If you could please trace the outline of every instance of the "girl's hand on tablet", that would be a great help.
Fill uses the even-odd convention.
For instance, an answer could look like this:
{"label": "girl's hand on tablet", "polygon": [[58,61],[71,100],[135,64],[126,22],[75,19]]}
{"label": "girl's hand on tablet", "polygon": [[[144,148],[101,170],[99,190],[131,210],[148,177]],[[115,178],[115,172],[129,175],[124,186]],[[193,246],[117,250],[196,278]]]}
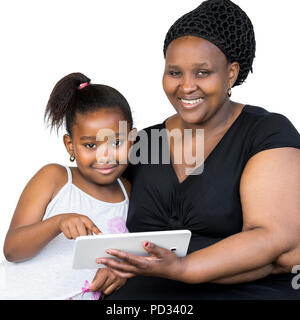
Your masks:
{"label": "girl's hand on tablet", "polygon": [[84,215],[73,213],[69,213],[65,214],[61,214],[59,215],[58,226],[59,230],[64,233],[65,236],[69,239],[75,239],[79,236],[98,234],[102,233],[94,223],[94,222]]}
{"label": "girl's hand on tablet", "polygon": [[102,293],[103,294],[108,295],[122,287],[126,282],[126,279],[118,277],[110,268],[99,268],[89,288],[90,291],[101,291]]}
{"label": "girl's hand on tablet", "polygon": [[109,254],[119,259],[118,260],[110,258],[100,258],[96,259],[97,263],[103,264],[108,267],[118,276],[125,279],[133,277],[137,275],[150,276],[155,276],[177,280],[183,271],[183,259],[178,257],[175,253],[167,249],[155,245],[155,244],[148,242],[144,242],[142,247],[151,255],[148,257],[140,257],[115,249],[110,249],[106,251]]}

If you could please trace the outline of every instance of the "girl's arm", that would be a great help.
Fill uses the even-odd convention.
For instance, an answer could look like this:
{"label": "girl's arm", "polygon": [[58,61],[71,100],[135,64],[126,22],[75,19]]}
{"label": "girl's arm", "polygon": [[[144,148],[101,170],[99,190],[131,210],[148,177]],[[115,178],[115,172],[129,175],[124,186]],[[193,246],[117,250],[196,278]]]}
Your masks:
{"label": "girl's arm", "polygon": [[67,173],[65,167],[55,164],[49,164],[36,173],[26,186],[19,200],[8,231],[6,237],[4,245],[4,254],[7,260],[17,262],[31,258],[35,255],[56,236],[61,232],[69,239],[76,239],[77,236],[97,234],[102,233],[93,222],[86,216],[82,214],[66,212],[65,214],[59,214],[47,219],[42,220],[48,204],[67,181]]}
{"label": "girl's arm", "polygon": [[240,193],[243,212],[243,230],[206,248],[196,251],[181,259],[168,250],[150,244],[145,248],[152,256],[148,258],[141,258],[122,252],[114,250],[110,251],[112,255],[121,258],[121,262],[107,258],[98,259],[100,263],[104,263],[111,268],[120,276],[129,278],[137,274],[159,276],[189,283],[213,282],[224,283],[230,283],[250,281],[264,277],[281,269],[287,272],[292,268],[293,264],[300,264],[300,199],[299,195],[300,185],[300,150],[292,148],[281,148],[260,152],[249,160],[244,170],[240,185]]}
{"label": "girl's arm", "polygon": [[8,261],[21,261],[32,257],[38,252],[51,240],[60,233],[58,226],[58,216],[42,221],[46,208],[57,188],[67,182],[67,177],[64,173],[65,169],[58,165],[54,164],[50,164],[45,166],[37,172],[24,188],[17,205],[8,231],[6,237],[4,245],[4,255]]}

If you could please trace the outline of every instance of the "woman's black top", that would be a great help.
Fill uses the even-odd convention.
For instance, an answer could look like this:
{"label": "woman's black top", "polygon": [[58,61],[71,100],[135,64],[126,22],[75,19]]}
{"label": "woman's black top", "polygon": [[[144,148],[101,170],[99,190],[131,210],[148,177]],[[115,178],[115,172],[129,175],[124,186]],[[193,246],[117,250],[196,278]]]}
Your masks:
{"label": "woman's black top", "polygon": [[[163,151],[169,150],[168,140],[166,134],[161,135],[159,148],[154,149],[150,142],[151,132],[165,129],[165,122],[145,129],[149,140],[137,139],[133,153],[137,150],[136,157],[140,156],[138,150],[142,150],[141,141],[145,144],[148,151],[148,161],[143,160],[144,163],[130,164],[124,174],[132,183],[127,225],[130,232],[188,229],[192,231],[192,237],[188,251],[192,252],[211,245],[242,230],[243,218],[239,192],[240,181],[243,170],[248,160],[257,153],[264,150],[283,147],[291,147],[300,148],[300,135],[290,121],[281,114],[271,113],[260,107],[246,105],[240,114],[204,162],[204,171],[198,175],[190,175],[180,184],[171,162],[162,164]],[[279,275],[271,275],[266,278],[243,284],[225,285],[208,283],[192,285],[166,279],[150,277],[136,277],[128,280],[125,286],[111,295],[108,299],[292,299],[300,299],[300,290],[293,289],[291,284],[294,274],[283,274]],[[158,160],[156,164],[151,164],[151,158]],[[229,256],[234,253],[228,252]]]}

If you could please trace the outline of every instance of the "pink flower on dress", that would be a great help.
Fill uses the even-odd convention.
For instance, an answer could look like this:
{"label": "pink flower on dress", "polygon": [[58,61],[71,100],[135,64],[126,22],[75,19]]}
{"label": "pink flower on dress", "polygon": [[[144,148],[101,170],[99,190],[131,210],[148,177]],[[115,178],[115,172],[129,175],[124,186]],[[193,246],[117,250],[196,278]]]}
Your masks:
{"label": "pink flower on dress", "polygon": [[82,287],[82,297],[85,293],[89,292],[89,283],[87,279],[84,284],[84,287]]}
{"label": "pink flower on dress", "polygon": [[114,217],[108,221],[108,227],[110,232],[113,233],[127,233],[128,231],[126,227],[126,225],[125,220],[121,217]]}
{"label": "pink flower on dress", "polygon": [[[84,294],[91,291],[89,289],[90,284],[89,284],[88,280],[86,280],[84,286],[83,288],[82,286],[82,298]],[[98,300],[101,294],[101,292],[99,292],[95,291],[97,292],[92,292],[92,296],[91,299],[94,300]]]}
{"label": "pink flower on dress", "polygon": [[[92,293],[88,295],[87,298],[93,300],[99,300],[100,296],[101,296],[102,292],[98,291],[92,292],[90,292],[89,288],[90,286],[90,282],[89,284],[88,280],[85,280],[84,287],[81,288],[81,299],[83,300],[85,294],[87,293]],[[74,300],[73,297],[69,297],[68,301],[69,300]],[[74,299],[77,300],[79,299]]]}

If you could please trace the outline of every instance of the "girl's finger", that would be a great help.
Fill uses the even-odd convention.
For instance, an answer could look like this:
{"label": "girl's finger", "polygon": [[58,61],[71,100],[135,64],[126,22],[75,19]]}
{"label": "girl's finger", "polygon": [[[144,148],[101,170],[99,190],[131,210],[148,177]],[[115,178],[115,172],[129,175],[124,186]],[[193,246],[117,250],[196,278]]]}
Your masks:
{"label": "girl's finger", "polygon": [[114,274],[118,277],[124,279],[128,279],[134,277],[136,274],[128,272],[122,272],[118,270],[114,269],[111,269]]}
{"label": "girl's finger", "polygon": [[68,227],[69,226],[64,226],[62,229],[62,231],[66,237],[68,239],[72,239],[72,236]]}
{"label": "girl's finger", "polygon": [[85,225],[87,229],[91,231],[92,233],[96,234],[100,234],[102,233],[98,227],[93,223],[93,221],[86,217],[87,218],[83,220]]}
{"label": "girl's finger", "polygon": [[79,235],[78,231],[77,230],[76,225],[70,224],[69,225],[69,229],[72,239],[76,239]]}
{"label": "girl's finger", "polygon": [[80,220],[76,222],[76,228],[79,236],[84,236],[88,234],[88,230],[85,225],[81,220]]}
{"label": "girl's finger", "polygon": [[90,290],[93,291],[101,291],[101,287],[102,288],[104,284],[107,279],[107,277],[103,276],[100,277],[96,274],[92,282],[89,287]]}
{"label": "girl's finger", "polygon": [[119,282],[115,282],[111,284],[106,287],[102,292],[106,295],[108,295],[112,293],[121,287]]}
{"label": "girl's finger", "polygon": [[93,225],[92,230],[93,233],[97,235],[101,234],[102,233],[100,229],[95,225]]}
{"label": "girl's finger", "polygon": [[112,279],[109,277],[107,277],[105,282],[103,284],[99,290],[103,292],[105,294],[110,294],[107,291],[108,288],[110,287],[114,287],[118,285],[118,281],[114,280],[113,282]]}

